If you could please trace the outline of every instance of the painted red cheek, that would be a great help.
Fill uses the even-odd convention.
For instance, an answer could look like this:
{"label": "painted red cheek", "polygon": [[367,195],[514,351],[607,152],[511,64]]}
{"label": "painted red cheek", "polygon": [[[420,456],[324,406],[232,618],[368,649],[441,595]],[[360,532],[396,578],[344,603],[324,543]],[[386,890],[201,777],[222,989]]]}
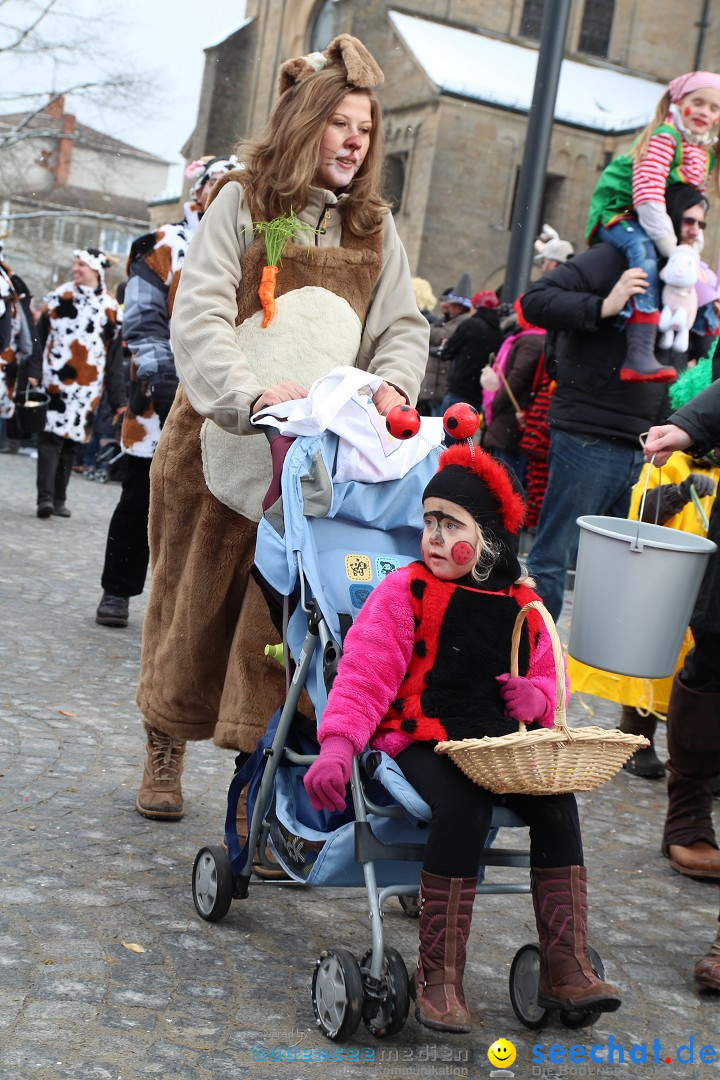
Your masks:
{"label": "painted red cheek", "polygon": [[683,111],[685,116],[690,116],[692,111],[691,107],[687,106]]}
{"label": "painted red cheek", "polygon": [[468,543],[464,541],[459,541],[454,544],[451,550],[451,556],[455,563],[459,565],[464,565],[471,561],[475,556],[475,552],[472,546]]}

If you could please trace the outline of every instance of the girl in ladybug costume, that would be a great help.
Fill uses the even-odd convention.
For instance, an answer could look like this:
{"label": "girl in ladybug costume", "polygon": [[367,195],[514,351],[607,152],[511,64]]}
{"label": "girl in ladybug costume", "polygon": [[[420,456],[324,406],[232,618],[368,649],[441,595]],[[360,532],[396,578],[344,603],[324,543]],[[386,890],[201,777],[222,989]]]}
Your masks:
{"label": "girl in ladybug costume", "polygon": [[481,854],[496,800],[518,813],[530,827],[533,899],[540,942],[541,964],[538,1004],[546,1009],[615,1011],[621,1003],[618,989],[600,980],[587,961],[587,890],[577,806],[573,794],[538,796],[519,795],[495,796],[466,777],[447,756],[434,754],[434,745],[442,740],[504,735],[516,731],[518,722],[551,727],[556,703],[554,664],[550,640],[541,618],[532,610],[522,630],[518,677],[508,672],[512,630],[520,607],[537,598],[517,561],[518,537],[526,507],[508,470],[474,446],[460,443],[442,452],[438,470],[423,493],[424,527],[421,542],[422,560],[393,572],[373,591],[347,636],[342,660],[318,731],[321,753],[306,775],[305,786],[316,809],[339,810],[345,806],[352,757],[369,745],[388,753],[433,810],[422,872],[419,959],[413,981],[417,1019],[427,1027],[450,1032],[468,1032],[471,1024],[463,994],[462,979]]}

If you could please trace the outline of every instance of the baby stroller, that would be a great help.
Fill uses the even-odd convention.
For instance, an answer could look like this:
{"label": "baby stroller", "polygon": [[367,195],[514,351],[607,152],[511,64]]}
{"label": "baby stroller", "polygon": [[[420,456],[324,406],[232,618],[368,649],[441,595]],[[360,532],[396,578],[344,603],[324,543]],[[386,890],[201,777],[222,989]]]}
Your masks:
{"label": "baby stroller", "polygon": [[[254,860],[268,865],[267,844],[290,877],[309,886],[364,886],[367,894],[373,940],[360,962],[346,948],[331,946],[320,953],[312,980],[312,1004],[318,1026],[329,1039],[349,1039],[363,1020],[373,1035],[384,1038],[400,1031],[407,1019],[410,1002],[408,972],[399,952],[384,942],[382,909],[396,895],[407,915],[416,916],[420,871],[430,810],[388,756],[367,750],[353,760],[348,808],[344,813],[317,812],[311,807],[301,779],[319,749],[312,735],[295,718],[302,687],[306,687],[320,721],[342,650],[343,635],[372,589],[387,573],[419,557],[422,492],[436,469],[440,448],[434,448],[400,479],[371,484],[346,479],[337,435],[327,434],[298,438],[289,448],[282,468],[281,498],[267,509],[257,532],[256,567],[272,600],[282,598],[283,651],[288,664],[289,686],[286,700],[252,757],[237,771],[229,787],[224,846],[203,847],[196,856],[193,871],[193,896],[198,915],[210,922],[223,918],[234,899],[246,899]],[[510,974],[510,1000],[520,1021],[531,1029],[542,1026],[549,1014],[536,1003],[539,973],[539,947],[533,943],[518,950]],[[497,806],[482,859],[484,866],[530,867],[529,852],[490,847],[498,827],[524,826],[524,822],[505,808]],[[479,878],[478,893],[529,893],[529,881],[487,884]],[[238,797],[247,788],[248,840],[241,849],[236,824]],[[581,1027],[593,1022],[600,1013],[563,1014],[564,1023]],[[599,957],[591,955],[591,963],[601,972]]]}
{"label": "baby stroller", "polygon": [[90,474],[88,478],[102,484],[121,479],[122,465],[124,454],[120,443],[112,442],[105,446],[97,456],[94,466],[90,467]]}

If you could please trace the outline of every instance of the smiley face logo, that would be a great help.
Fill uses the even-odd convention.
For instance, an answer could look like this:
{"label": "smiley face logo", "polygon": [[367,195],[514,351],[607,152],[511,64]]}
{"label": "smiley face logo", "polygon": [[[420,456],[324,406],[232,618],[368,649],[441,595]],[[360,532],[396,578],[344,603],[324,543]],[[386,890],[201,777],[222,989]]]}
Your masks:
{"label": "smiley face logo", "polygon": [[493,1066],[500,1068],[508,1068],[513,1064],[516,1058],[516,1049],[514,1045],[504,1038],[500,1038],[493,1043],[489,1048],[488,1053],[488,1059]]}

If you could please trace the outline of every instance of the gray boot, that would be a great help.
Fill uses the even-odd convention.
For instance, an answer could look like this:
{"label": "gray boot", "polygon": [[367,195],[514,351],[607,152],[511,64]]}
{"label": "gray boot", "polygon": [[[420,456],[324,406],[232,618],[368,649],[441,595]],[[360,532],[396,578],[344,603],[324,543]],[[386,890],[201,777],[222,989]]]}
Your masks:
{"label": "gray boot", "polygon": [[670,383],[675,381],[677,373],[674,367],[661,366],[655,356],[655,344],[657,333],[657,323],[634,322],[629,321],[626,326],[626,355],[620,371],[620,380],[631,382],[657,382]]}

